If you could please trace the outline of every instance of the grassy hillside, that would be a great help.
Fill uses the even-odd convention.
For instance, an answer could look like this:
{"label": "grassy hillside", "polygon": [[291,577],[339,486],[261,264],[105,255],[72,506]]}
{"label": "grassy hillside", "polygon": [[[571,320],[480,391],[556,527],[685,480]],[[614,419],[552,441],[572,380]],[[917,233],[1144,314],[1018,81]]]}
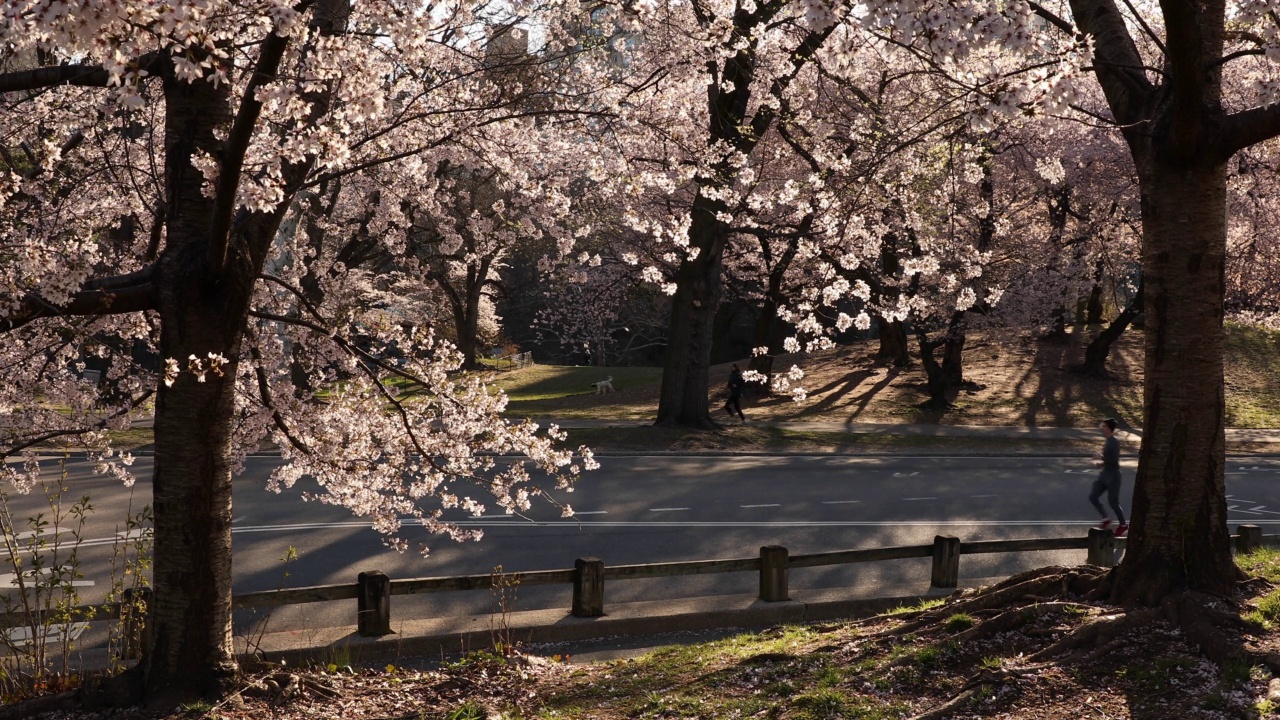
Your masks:
{"label": "grassy hillside", "polygon": [[[744,405],[750,418],[770,420],[816,420],[862,422],[937,422],[951,424],[1092,427],[1100,417],[1115,417],[1128,426],[1137,426],[1141,418],[1142,379],[1142,333],[1131,329],[1115,346],[1109,364],[1111,379],[1086,378],[1069,370],[1082,359],[1086,336],[1072,335],[1066,343],[1022,338],[1005,339],[991,334],[973,334],[965,352],[965,373],[970,385],[955,396],[953,408],[945,412],[922,411],[924,373],[918,364],[904,370],[876,366],[873,359],[874,344],[867,341],[808,356],[783,356],[774,363],[782,372],[797,364],[805,371],[809,398],[798,403],[786,398],[748,398]],[[652,419],[656,413],[660,370],[655,368],[532,367],[500,374],[498,383],[512,396],[511,416]],[[1280,332],[1230,325],[1226,334],[1227,422],[1231,427],[1280,427]],[[727,364],[712,368],[713,403],[717,405],[730,368]],[[612,374],[620,393],[594,396],[590,384]]]}

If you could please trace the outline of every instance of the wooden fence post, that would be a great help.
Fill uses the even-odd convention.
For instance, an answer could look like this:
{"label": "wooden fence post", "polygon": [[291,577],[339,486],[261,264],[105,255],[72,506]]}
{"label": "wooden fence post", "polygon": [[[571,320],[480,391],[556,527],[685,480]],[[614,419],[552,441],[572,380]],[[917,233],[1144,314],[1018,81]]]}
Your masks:
{"label": "wooden fence post", "polygon": [[391,633],[391,619],[390,602],[391,590],[389,577],[380,571],[368,571],[359,573],[357,581],[358,587],[358,612],[357,625],[358,633],[363,636],[383,636]]}
{"label": "wooden fence post", "polygon": [[1238,527],[1238,536],[1236,539],[1236,550],[1237,554],[1246,554],[1261,547],[1262,541],[1262,535],[1260,526],[1249,524],[1243,524]]}
{"label": "wooden fence post", "polygon": [[1087,564],[1103,567],[1113,567],[1115,563],[1116,540],[1113,532],[1109,529],[1094,528],[1089,529],[1088,539]]}
{"label": "wooden fence post", "polygon": [[937,588],[954,588],[958,586],[960,547],[960,539],[953,536],[935,536],[932,556],[933,560],[932,567],[931,586]]}
{"label": "wooden fence post", "polygon": [[760,554],[759,598],[764,601],[771,602],[785,601],[789,599],[788,577],[789,573],[789,554],[787,548],[780,546],[761,546]]}
{"label": "wooden fence post", "polygon": [[575,559],[571,615],[578,617],[599,617],[604,615],[604,564],[602,560],[592,557]]}
{"label": "wooden fence post", "polygon": [[150,644],[149,628],[150,630],[149,615],[151,607],[152,589],[148,587],[125,588],[121,595],[121,614],[124,621],[122,629],[123,657],[133,659],[144,660]]}

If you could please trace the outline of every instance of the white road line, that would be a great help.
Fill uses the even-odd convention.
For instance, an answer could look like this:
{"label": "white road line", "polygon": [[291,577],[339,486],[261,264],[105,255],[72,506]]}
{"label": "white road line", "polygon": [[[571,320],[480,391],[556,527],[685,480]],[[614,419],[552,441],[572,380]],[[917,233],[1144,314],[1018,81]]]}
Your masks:
{"label": "white road line", "polygon": [[903,501],[915,501],[932,500],[936,500],[938,497],[908,497],[906,498],[902,498]]}
{"label": "white road line", "polygon": [[[89,622],[79,622],[70,624],[53,624],[40,628],[40,635],[47,642],[60,642],[65,634],[68,641],[75,641],[89,626]],[[30,628],[24,627],[16,627],[2,632],[13,645],[30,645],[35,637],[31,632]]]}
{"label": "white road line", "polygon": [[488,520],[508,520],[516,518],[514,515],[507,515],[483,515],[477,516],[473,519]]}
{"label": "white road line", "polygon": [[998,494],[980,494],[978,495],[972,495],[969,497],[976,498],[981,498],[998,497]]}
{"label": "white road line", "polygon": [[1227,495],[1226,498],[1229,501],[1237,503],[1252,504],[1256,502],[1252,500],[1247,500],[1235,498],[1231,495]]}
{"label": "white road line", "polygon": [[652,512],[663,512],[686,511],[691,508],[686,507],[672,507],[670,508],[650,508],[649,511]]}
{"label": "white road line", "polygon": [[860,503],[860,500],[841,500],[837,501],[822,501],[822,504],[853,504]]}
{"label": "white road line", "polygon": [[575,511],[574,514],[575,517],[579,516],[592,515],[599,515],[608,514],[608,511]]}
{"label": "white road line", "polygon": [[[15,588],[19,587],[16,575],[11,573],[6,574],[0,574],[0,588]],[[69,582],[72,587],[94,587],[95,581],[89,580],[76,579]],[[33,582],[36,578],[28,578],[28,584]],[[41,577],[41,581],[47,583],[47,579]]]}
{"label": "white road line", "polygon": [[741,508],[759,508],[776,507],[780,507],[780,504],[751,504],[749,505],[740,505]]}

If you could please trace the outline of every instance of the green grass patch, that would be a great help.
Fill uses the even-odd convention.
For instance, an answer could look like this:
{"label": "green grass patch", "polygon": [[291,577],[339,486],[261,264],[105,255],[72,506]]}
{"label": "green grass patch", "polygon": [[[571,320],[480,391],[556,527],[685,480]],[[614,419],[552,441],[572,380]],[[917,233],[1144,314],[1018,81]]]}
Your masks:
{"label": "green grass patch", "polygon": [[1263,578],[1273,583],[1280,583],[1280,548],[1268,547],[1263,547],[1246,554],[1238,555],[1235,560],[1240,568],[1251,576]]}
{"label": "green grass patch", "polygon": [[885,614],[892,615],[896,615],[917,612],[922,612],[940,606],[946,601],[940,597],[936,599],[925,599],[915,605],[902,605],[890,610]]}
{"label": "green grass patch", "polygon": [[494,384],[506,393],[513,405],[566,398],[571,396],[593,394],[595,390],[592,384],[610,377],[615,390],[622,391],[641,385],[660,383],[662,370],[656,367],[606,367],[530,365],[524,368],[504,372],[496,377]]}
{"label": "green grass patch", "polygon": [[963,631],[973,627],[976,623],[976,619],[972,616],[966,613],[956,613],[947,618],[943,624],[945,629],[949,632],[955,633]]}

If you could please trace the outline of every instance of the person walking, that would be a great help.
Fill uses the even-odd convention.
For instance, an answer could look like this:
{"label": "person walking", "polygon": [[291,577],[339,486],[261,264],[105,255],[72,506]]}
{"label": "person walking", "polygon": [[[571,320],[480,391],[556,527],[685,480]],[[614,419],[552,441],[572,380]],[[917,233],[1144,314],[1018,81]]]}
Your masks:
{"label": "person walking", "polygon": [[1118,423],[1113,419],[1107,418],[1098,426],[1105,438],[1103,450],[1096,457],[1095,464],[1101,467],[1100,474],[1093,484],[1089,499],[1102,518],[1099,528],[1106,529],[1112,525],[1113,521],[1100,503],[1100,497],[1105,492],[1111,509],[1114,513],[1118,524],[1115,530],[1115,537],[1121,537],[1125,535],[1129,527],[1119,501],[1119,496],[1122,480],[1119,463],[1120,448],[1115,433]]}
{"label": "person walking", "polygon": [[728,382],[728,398],[724,406],[724,410],[732,417],[736,413],[743,422],[745,422],[745,416],[741,409],[740,402],[743,389],[745,385],[745,380],[743,374],[737,365],[733,363]]}

